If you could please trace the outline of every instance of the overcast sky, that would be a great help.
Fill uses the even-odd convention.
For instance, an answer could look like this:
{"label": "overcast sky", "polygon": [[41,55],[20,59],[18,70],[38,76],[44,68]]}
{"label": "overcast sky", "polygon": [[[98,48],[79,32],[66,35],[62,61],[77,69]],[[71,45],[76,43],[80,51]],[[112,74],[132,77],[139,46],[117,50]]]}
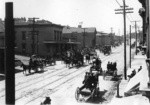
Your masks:
{"label": "overcast sky", "polygon": [[[79,23],[79,22],[83,22],[82,26],[85,27],[96,27],[97,31],[111,32],[111,27],[113,27],[113,31],[117,34],[119,34],[119,29],[121,34],[123,34],[123,15],[119,14],[115,14],[115,9],[119,9],[120,8],[116,0],[0,0],[0,18],[4,19],[5,15],[5,2],[8,1],[13,1],[14,3],[14,17],[28,17],[26,18],[33,17],[38,17],[41,19],[49,20],[53,23],[64,25],[68,25],[73,27],[77,27]],[[138,0],[126,0],[126,5],[127,5],[134,8],[134,13],[130,14],[127,15],[127,32],[129,29],[129,24],[133,25],[134,24],[129,21],[140,20],[141,22],[137,23],[141,28],[142,20],[138,13],[138,9],[142,7]],[[117,0],[121,6],[123,4],[122,0]]]}

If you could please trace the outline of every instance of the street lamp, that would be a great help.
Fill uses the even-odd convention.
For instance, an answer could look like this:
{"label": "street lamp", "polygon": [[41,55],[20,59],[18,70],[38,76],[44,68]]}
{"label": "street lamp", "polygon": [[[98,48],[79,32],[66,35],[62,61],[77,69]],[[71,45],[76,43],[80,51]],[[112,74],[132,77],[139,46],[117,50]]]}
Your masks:
{"label": "street lamp", "polygon": [[85,29],[87,28],[82,28],[84,29],[83,38],[83,46],[85,49]]}
{"label": "street lamp", "polygon": [[27,39],[30,37],[26,36],[25,42],[26,46],[25,44],[26,49],[25,47],[26,51],[26,55],[27,53]]}
{"label": "street lamp", "polygon": [[36,31],[37,40],[36,44],[37,48],[37,54],[38,56],[39,45],[39,41],[38,34],[39,36],[39,31]]}

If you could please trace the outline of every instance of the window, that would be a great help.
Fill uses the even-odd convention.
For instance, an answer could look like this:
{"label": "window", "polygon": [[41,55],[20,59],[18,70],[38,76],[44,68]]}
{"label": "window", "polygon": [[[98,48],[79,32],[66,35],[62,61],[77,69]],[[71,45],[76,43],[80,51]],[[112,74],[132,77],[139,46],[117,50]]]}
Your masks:
{"label": "window", "polygon": [[62,32],[60,32],[60,40],[62,40]]}
{"label": "window", "polygon": [[55,29],[54,34],[54,40],[57,41],[61,41],[62,39],[62,32],[60,31],[56,31]]}
{"label": "window", "polygon": [[16,30],[15,33],[14,38],[16,41],[17,32]]}
{"label": "window", "polygon": [[22,49],[26,49],[26,44],[24,43],[22,43]]}
{"label": "window", "polygon": [[59,36],[59,31],[57,31],[57,39],[59,42],[60,34]]}
{"label": "window", "polygon": [[17,43],[15,41],[14,46],[17,47]]}
{"label": "window", "polygon": [[25,54],[26,52],[26,44],[24,43],[22,43],[22,53]]}
{"label": "window", "polygon": [[54,39],[56,42],[56,31],[54,31]]}
{"label": "window", "polygon": [[22,31],[22,40],[26,40],[26,31]]}

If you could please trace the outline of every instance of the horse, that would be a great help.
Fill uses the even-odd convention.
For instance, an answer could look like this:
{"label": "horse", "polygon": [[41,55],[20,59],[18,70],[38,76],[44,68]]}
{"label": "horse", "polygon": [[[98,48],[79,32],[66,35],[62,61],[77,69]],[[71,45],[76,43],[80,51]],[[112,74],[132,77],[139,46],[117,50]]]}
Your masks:
{"label": "horse", "polygon": [[28,69],[30,74],[31,66],[30,65],[26,65],[23,63],[19,66],[22,67],[23,67],[23,75],[25,73],[26,75],[26,72]]}

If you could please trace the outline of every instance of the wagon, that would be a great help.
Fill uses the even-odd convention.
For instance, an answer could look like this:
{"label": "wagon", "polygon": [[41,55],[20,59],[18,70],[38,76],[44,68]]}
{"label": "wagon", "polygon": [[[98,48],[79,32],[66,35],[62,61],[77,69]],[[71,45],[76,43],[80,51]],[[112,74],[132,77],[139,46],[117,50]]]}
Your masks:
{"label": "wagon", "polygon": [[[93,99],[97,97],[99,97],[99,85],[98,76],[95,72],[95,74],[92,72],[88,72],[90,76],[92,75],[94,79],[95,77],[95,80],[91,82],[90,80],[86,82],[89,84],[92,84],[90,85],[83,85],[82,87],[77,87],[76,91],[75,92],[75,99],[79,102],[84,102],[88,100],[89,99]],[[84,89],[81,90],[81,88],[84,86]]]}
{"label": "wagon", "polygon": [[109,45],[105,45],[103,50],[105,51],[103,51],[105,56],[107,53],[109,55],[111,52],[111,46]]}
{"label": "wagon", "polygon": [[111,62],[110,64],[110,61],[107,65],[107,69],[105,73],[105,75],[107,75],[116,76],[117,74],[117,63],[115,62]]}

